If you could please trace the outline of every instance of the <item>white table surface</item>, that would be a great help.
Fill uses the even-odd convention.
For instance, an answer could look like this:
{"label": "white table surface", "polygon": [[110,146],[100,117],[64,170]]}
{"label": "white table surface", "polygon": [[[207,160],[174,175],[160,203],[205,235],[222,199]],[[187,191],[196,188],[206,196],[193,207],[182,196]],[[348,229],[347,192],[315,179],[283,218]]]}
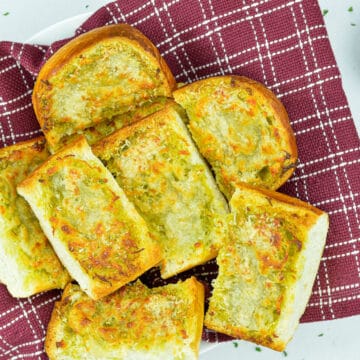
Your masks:
{"label": "white table surface", "polygon": [[[226,343],[219,345],[214,349],[201,355],[200,360],[217,360],[223,358],[228,360],[239,359],[254,360],[258,359],[273,360],[285,359],[292,360],[318,360],[322,358],[329,360],[360,360],[360,350],[358,346],[360,331],[360,316],[355,316],[350,318],[300,325],[294,338],[288,346],[286,353],[279,353],[260,347],[261,351],[256,351],[256,345],[242,341]],[[325,19],[330,39],[343,79],[343,84],[359,134],[360,131],[360,0],[319,0],[321,8],[328,10]],[[107,0],[0,0],[0,40],[23,41],[29,38],[36,33],[59,21],[81,14],[94,11],[109,1]],[[348,11],[349,6],[353,6],[353,12]],[[6,16],[2,14],[10,13]]]}

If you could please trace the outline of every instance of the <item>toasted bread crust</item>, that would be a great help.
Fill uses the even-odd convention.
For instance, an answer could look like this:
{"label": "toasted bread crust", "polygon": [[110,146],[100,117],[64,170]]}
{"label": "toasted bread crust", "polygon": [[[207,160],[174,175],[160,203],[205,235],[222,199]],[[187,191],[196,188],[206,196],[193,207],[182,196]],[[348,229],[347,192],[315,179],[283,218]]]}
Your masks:
{"label": "toasted bread crust", "polygon": [[200,156],[183,122],[185,118],[183,109],[174,102],[169,102],[165,108],[132,125],[118,131],[94,145],[92,150],[106,165],[132,202],[157,236],[163,248],[164,259],[161,265],[161,277],[167,278],[206,262],[216,256],[219,248],[227,237],[226,217],[228,213],[227,203],[217,188],[214,180],[205,162]]}
{"label": "toasted bread crust", "polygon": [[150,236],[146,223],[138,214],[110,174],[92,153],[84,138],[80,138],[51,157],[18,186],[18,192],[25,197],[33,209],[56,252],[70,273],[88,294],[95,299],[102,297],[114,291],[128,282],[133,280],[151,267],[159,263],[161,259],[160,248]]}
{"label": "toasted bread crust", "polygon": [[[163,74],[165,81],[161,84],[164,88],[164,92],[161,96],[171,96],[172,90],[176,88],[176,82],[168,66],[157,49],[148,38],[136,29],[126,24],[116,24],[97,28],[75,38],[66,44],[55,53],[44,65],[40,71],[35,84],[33,92],[32,99],[34,110],[39,123],[49,143],[51,149],[57,149],[60,136],[69,134],[57,134],[54,131],[54,120],[49,121],[52,112],[51,98],[48,94],[52,91],[51,79],[57,74],[72,60],[80,56],[95,44],[110,40],[115,41],[119,40],[129,42],[152,58],[153,63],[158,64],[159,70],[158,74]],[[92,119],[92,123],[88,126],[92,126],[104,120],[110,120],[106,118],[102,120],[98,119]],[[60,121],[72,122],[71,117]],[[76,124],[74,128],[76,131]]]}
{"label": "toasted bread crust", "polygon": [[141,358],[141,354],[145,354],[148,359],[168,358],[179,360],[194,360],[198,358],[199,348],[201,339],[204,311],[204,286],[193,277],[185,281],[157,288],[150,289],[138,281],[125,287],[103,299],[95,301],[89,298],[81,291],[77,285],[69,284],[64,291],[61,300],[56,303],[48,326],[45,344],[45,350],[50,359],[75,358],[82,356],[93,359],[124,358]]}
{"label": "toasted bread crust", "polygon": [[245,182],[273,190],[279,188],[293,173],[297,160],[297,150],[296,141],[285,108],[272,92],[260,83],[242,76],[226,75],[201,80],[177,89],[173,94],[175,100],[186,109],[190,120],[189,127],[202,155],[208,160],[214,171],[219,185],[229,200],[238,182]]}
{"label": "toasted bread crust", "polygon": [[214,289],[204,324],[209,328],[231,336],[254,342],[278,351],[283,351],[293,335],[309,299],[325,243],[328,226],[328,217],[326,213],[306,203],[282,194],[241,184],[237,188],[230,202],[232,217],[230,224],[230,241],[221,249],[217,260],[219,267],[219,274],[214,284]]}

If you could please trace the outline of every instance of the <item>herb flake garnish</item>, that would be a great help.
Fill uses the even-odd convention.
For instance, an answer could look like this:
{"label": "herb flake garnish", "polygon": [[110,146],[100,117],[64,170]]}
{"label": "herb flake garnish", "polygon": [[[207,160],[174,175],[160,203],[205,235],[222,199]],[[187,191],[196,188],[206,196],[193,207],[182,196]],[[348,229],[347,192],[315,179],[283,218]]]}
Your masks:
{"label": "herb flake garnish", "polygon": [[7,12],[3,13],[3,16],[7,16],[11,13],[10,12]]}
{"label": "herb flake garnish", "polygon": [[319,336],[317,337],[321,337],[324,336],[324,335],[325,334],[321,333],[317,335]]}
{"label": "herb flake garnish", "polygon": [[323,12],[323,16],[327,16],[325,15],[328,14],[329,10],[328,9],[324,9]]}
{"label": "herb flake garnish", "polygon": [[283,354],[286,358],[288,355],[289,354],[285,351],[283,351]]}
{"label": "herb flake garnish", "polygon": [[255,347],[255,351],[260,352],[263,350],[259,347]]}
{"label": "herb flake garnish", "polygon": [[234,347],[237,348],[239,344],[238,343],[234,341],[233,344]]}
{"label": "herb flake garnish", "polygon": [[348,9],[348,12],[353,12],[353,7],[351,5]]}

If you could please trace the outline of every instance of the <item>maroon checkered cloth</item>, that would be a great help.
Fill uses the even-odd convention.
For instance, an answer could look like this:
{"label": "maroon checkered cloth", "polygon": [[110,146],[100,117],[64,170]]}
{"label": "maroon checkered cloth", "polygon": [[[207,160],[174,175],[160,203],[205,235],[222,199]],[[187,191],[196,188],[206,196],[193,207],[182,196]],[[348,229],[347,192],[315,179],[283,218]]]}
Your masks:
{"label": "maroon checkered cloth", "polygon": [[[315,0],[259,0],[255,1],[157,0],[149,1],[140,6],[137,0],[113,2],[98,11],[76,30],[77,35],[96,27],[125,21],[138,28],[154,42],[168,63],[179,82],[190,82],[206,77],[230,73],[247,76],[265,84],[278,96],[287,108],[297,140],[300,162],[297,170],[281,191],[309,202],[329,213],[331,224],[326,246],[310,300],[302,320],[306,322],[339,318],[360,313],[360,144],[342,87],[340,75],[331,49],[319,6]],[[0,42],[0,148],[40,135],[40,131],[32,109],[31,99],[32,87],[42,63],[68,39],[49,46]],[[54,291],[19,300],[11,297],[4,286],[0,286],[0,359],[46,359],[43,349],[46,328],[55,300],[59,298],[59,292]],[[216,276],[216,264],[212,262],[190,271],[208,283]],[[156,285],[161,283],[155,270],[143,277],[144,282]],[[225,336],[204,330],[203,339],[211,341],[223,340]]]}

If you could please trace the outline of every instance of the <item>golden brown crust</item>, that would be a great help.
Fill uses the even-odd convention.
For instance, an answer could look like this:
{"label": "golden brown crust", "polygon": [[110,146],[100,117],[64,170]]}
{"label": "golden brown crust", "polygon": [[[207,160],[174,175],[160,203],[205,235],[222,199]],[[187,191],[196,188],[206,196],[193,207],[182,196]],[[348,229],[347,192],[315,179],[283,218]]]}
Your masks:
{"label": "golden brown crust", "polygon": [[199,353],[199,346],[201,341],[202,335],[204,316],[205,291],[204,285],[198,281],[195,277],[191,277],[188,281],[192,281],[192,286],[194,286],[193,294],[197,294],[195,302],[194,315],[195,313],[195,321],[197,328],[195,332],[195,336],[193,341],[191,345],[193,349],[196,353]]}
{"label": "golden brown crust", "polygon": [[7,157],[13,153],[14,151],[28,149],[29,147],[29,151],[34,151],[39,152],[39,153],[45,149],[46,145],[46,141],[43,135],[29,140],[22,141],[10,146],[4,147],[0,149],[0,158],[5,157]]}
{"label": "golden brown crust", "polygon": [[256,187],[249,184],[243,183],[239,184],[239,189],[244,188],[254,192],[255,193],[260,193],[272,199],[274,199],[290,205],[295,206],[309,210],[313,212],[318,215],[321,215],[325,213],[325,212],[309,203],[288,195],[275,191],[267,189]]}
{"label": "golden brown crust", "polygon": [[280,352],[285,350],[286,344],[281,340],[267,335],[263,336],[259,335],[255,335],[251,336],[248,329],[241,329],[237,327],[230,324],[227,324],[223,326],[219,326],[219,324],[205,319],[204,325],[209,329],[213,330],[226,335],[230,336],[234,338],[252,342],[262,346],[264,346]]}
{"label": "golden brown crust", "polygon": [[50,359],[56,359],[56,354],[55,350],[56,344],[56,331],[59,326],[61,322],[61,307],[63,299],[69,288],[72,284],[68,284],[64,290],[62,297],[60,301],[55,302],[54,306],[49,323],[48,324],[44,346],[45,351],[49,358]]}

